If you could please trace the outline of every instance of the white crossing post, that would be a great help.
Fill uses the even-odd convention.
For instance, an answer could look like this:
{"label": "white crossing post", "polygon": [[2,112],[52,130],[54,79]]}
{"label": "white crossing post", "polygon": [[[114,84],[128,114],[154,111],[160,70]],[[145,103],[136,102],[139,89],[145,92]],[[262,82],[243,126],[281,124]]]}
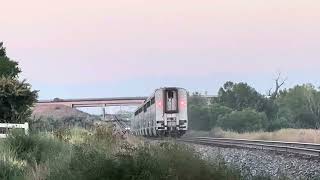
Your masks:
{"label": "white crossing post", "polygon": [[28,135],[29,133],[29,126],[28,122],[25,122],[24,124],[25,134]]}

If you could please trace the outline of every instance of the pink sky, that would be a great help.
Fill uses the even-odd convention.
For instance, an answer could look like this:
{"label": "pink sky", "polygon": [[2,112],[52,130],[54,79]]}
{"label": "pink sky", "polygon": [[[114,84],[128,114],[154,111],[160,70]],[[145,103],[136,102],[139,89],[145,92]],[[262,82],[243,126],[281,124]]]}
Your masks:
{"label": "pink sky", "polygon": [[0,31],[0,41],[4,41],[8,49],[9,56],[19,61],[24,72],[23,76],[36,83],[59,84],[73,84],[106,82],[151,76],[159,77],[172,75],[177,78],[194,76],[205,77],[215,73],[227,73],[252,75],[259,76],[259,72],[272,74],[276,71],[288,72],[293,71],[317,71],[320,64],[320,0],[314,0],[160,0],[93,0],[89,1],[73,0],[31,0],[27,1],[15,0],[1,2]]}

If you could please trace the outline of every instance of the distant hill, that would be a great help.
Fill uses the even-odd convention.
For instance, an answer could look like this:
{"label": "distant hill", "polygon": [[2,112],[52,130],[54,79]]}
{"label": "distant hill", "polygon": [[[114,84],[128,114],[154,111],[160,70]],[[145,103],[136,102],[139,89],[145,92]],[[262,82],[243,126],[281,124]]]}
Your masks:
{"label": "distant hill", "polygon": [[68,107],[70,106],[60,105],[38,105],[34,107],[32,116],[36,118],[52,118],[56,119],[75,118],[97,118],[97,116],[91,115],[89,114],[74,108]]}
{"label": "distant hill", "polygon": [[101,118],[98,116],[91,115],[82,111],[63,105],[38,105],[33,108],[33,112],[32,117],[29,122],[30,124],[30,129],[34,131],[51,131],[55,129],[75,127],[91,128],[98,124],[102,124]]}

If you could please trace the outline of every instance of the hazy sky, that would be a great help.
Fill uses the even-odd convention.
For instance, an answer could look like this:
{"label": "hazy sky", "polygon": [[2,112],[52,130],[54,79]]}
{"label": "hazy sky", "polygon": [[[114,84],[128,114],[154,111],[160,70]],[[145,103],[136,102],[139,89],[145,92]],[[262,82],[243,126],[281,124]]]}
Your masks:
{"label": "hazy sky", "polygon": [[248,82],[264,94],[272,85],[272,80],[277,72],[281,71],[288,79],[287,86],[289,87],[297,83],[310,82],[319,86],[320,72],[320,0],[314,0],[92,0],[88,1],[74,0],[12,0],[8,1],[0,0],[0,41],[4,41],[9,56],[19,62],[23,71],[22,77],[32,83],[34,88],[40,90],[40,99],[59,97],[63,98],[127,96],[149,95],[153,89],[162,86],[183,86],[191,91],[200,90],[215,94],[220,86],[227,80]]}

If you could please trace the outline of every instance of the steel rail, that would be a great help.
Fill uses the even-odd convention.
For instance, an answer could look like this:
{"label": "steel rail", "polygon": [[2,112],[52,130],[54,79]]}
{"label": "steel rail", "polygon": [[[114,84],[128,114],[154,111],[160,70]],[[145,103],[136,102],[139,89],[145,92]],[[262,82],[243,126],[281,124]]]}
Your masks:
{"label": "steel rail", "polygon": [[193,138],[182,138],[177,140],[180,141],[192,143],[208,145],[213,146],[213,145],[218,146],[234,147],[247,148],[263,150],[270,150],[283,152],[292,153],[311,156],[318,157],[320,157],[320,144],[292,142],[274,141],[253,140],[241,139],[219,138],[203,137],[195,137]]}

